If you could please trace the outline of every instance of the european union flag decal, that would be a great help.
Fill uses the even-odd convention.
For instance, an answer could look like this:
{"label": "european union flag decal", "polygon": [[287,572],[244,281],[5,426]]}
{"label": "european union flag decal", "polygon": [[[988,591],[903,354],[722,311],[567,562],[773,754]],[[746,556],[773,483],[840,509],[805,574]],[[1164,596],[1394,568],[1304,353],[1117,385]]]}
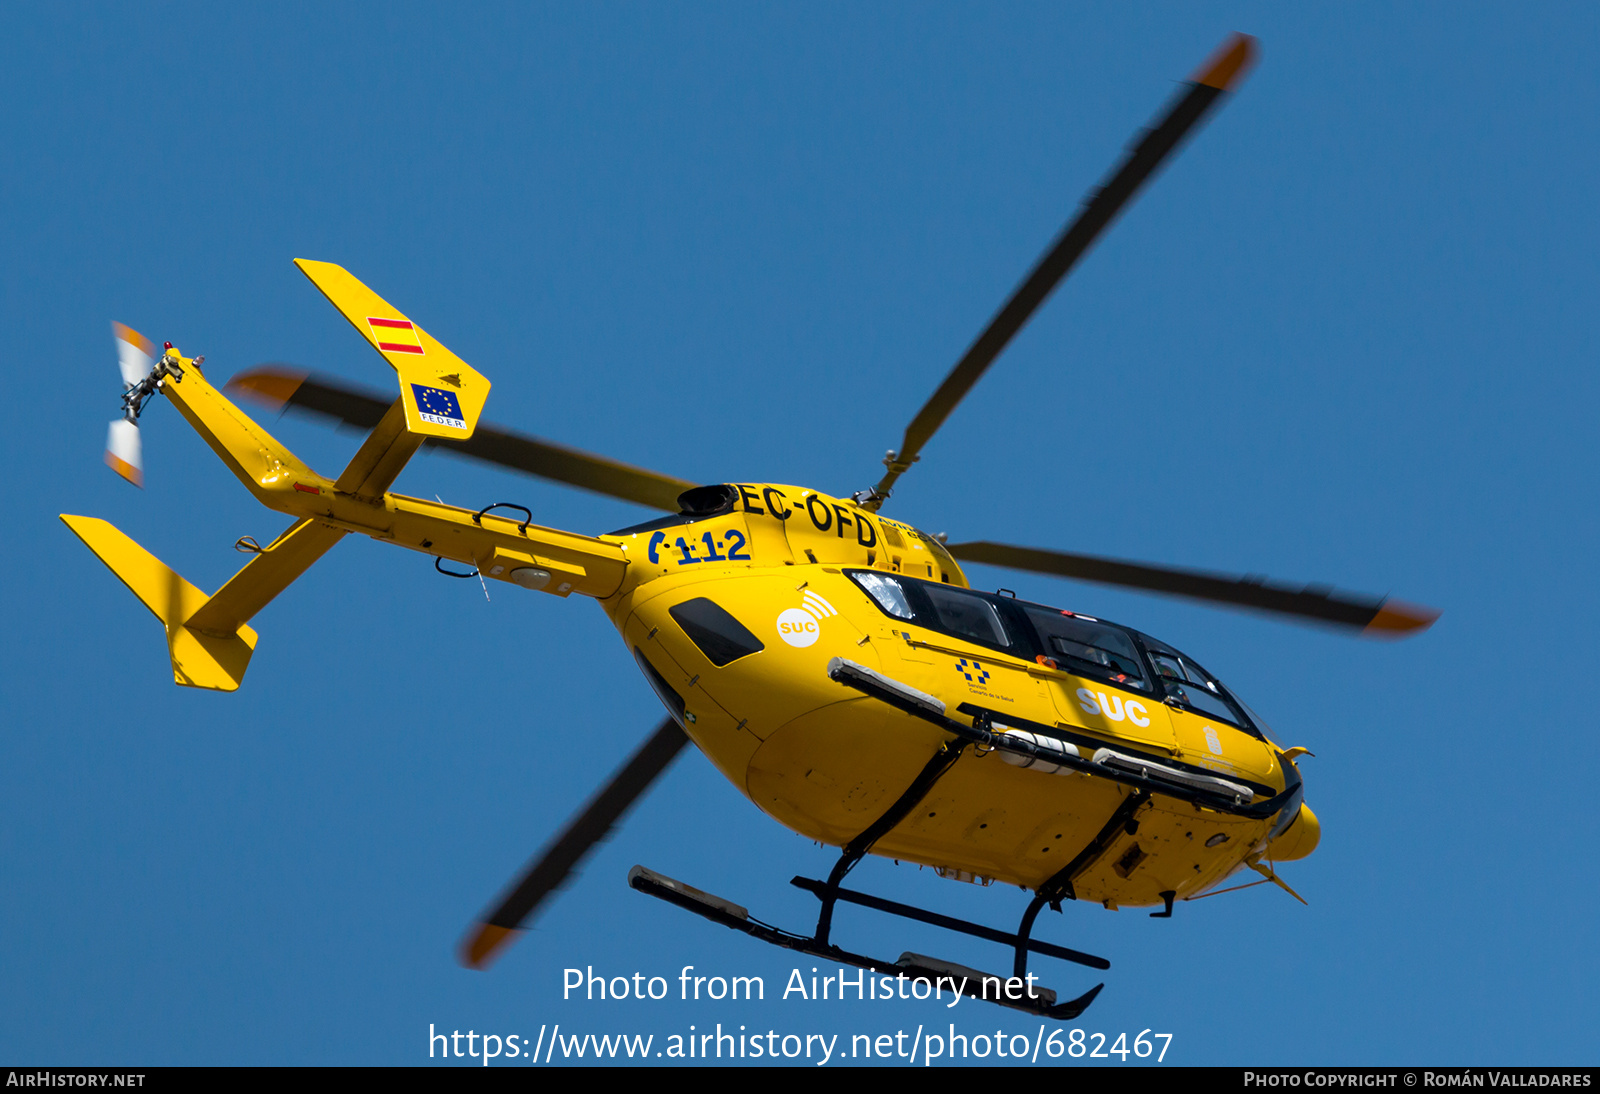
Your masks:
{"label": "european union flag decal", "polygon": [[422,420],[437,425],[441,425],[465,430],[466,426],[456,393],[415,383],[412,385],[419,414]]}

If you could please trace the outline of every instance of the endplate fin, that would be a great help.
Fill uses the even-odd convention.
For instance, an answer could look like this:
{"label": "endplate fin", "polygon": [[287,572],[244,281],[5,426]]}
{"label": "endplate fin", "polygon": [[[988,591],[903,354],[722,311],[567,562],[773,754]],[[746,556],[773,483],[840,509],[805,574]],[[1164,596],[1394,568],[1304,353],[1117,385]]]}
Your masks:
{"label": "endplate fin", "polygon": [[236,691],[247,668],[257,640],[256,631],[243,623],[227,634],[192,629],[185,625],[211,599],[109,522],[98,518],[61,514],[61,519],[113,572],[164,625],[176,684],[221,691]]}

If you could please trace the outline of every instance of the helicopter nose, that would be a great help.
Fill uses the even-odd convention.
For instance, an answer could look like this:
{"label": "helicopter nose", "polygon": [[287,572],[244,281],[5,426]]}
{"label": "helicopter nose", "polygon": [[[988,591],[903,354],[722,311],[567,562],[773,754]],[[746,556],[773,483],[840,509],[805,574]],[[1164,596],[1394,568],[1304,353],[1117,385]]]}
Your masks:
{"label": "helicopter nose", "polygon": [[1302,802],[1297,816],[1280,836],[1271,843],[1270,856],[1275,862],[1302,859],[1310,855],[1320,843],[1320,822],[1310,807]]}

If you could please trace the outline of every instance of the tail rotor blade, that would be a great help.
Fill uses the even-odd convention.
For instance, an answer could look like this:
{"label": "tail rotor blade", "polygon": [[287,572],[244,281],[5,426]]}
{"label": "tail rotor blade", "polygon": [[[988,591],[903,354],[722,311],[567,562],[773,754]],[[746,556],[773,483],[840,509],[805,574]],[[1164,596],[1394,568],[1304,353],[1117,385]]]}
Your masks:
{"label": "tail rotor blade", "polygon": [[132,387],[147,377],[154,367],[155,353],[153,344],[142,335],[121,323],[113,322],[112,326],[117,348],[122,381],[125,388]]}
{"label": "tail rotor blade", "polygon": [[149,377],[155,366],[154,347],[150,340],[123,324],[114,321],[112,325],[124,393],[125,418],[110,422],[106,444],[105,461],[116,473],[134,485],[143,488],[142,444],[136,420],[138,403],[135,397],[135,389]]}
{"label": "tail rotor blade", "polygon": [[116,419],[110,423],[106,444],[105,461],[116,473],[137,487],[143,487],[142,447],[139,428],[136,424],[125,419]]}
{"label": "tail rotor blade", "polygon": [[482,921],[478,923],[461,944],[460,959],[468,968],[485,969],[548,898],[575,870],[594,845],[604,839],[633,804],[667,768],[688,740],[676,721],[667,718],[577,816],[540,852]]}

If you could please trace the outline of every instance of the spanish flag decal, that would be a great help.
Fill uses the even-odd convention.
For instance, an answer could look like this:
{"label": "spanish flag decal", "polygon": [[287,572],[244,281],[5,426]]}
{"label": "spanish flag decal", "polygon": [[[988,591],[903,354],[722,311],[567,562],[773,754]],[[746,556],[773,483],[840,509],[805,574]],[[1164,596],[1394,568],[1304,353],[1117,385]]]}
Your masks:
{"label": "spanish flag decal", "polygon": [[386,351],[422,355],[424,351],[414,325],[409,320],[368,317],[367,321],[375,341],[380,349]]}

